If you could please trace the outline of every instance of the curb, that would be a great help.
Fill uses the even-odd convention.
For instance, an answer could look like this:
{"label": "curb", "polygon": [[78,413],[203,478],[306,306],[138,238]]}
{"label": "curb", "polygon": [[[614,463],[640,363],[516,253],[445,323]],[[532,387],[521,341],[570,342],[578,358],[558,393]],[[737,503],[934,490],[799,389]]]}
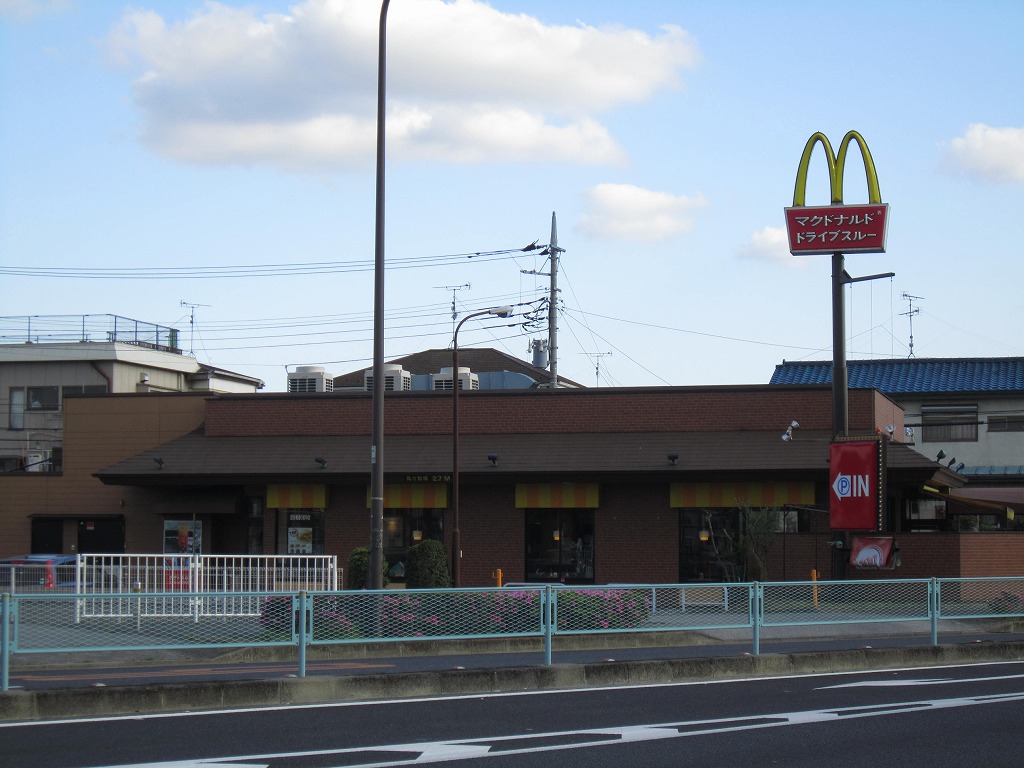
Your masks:
{"label": "curb", "polygon": [[1024,660],[1024,641],[898,648],[692,658],[525,667],[305,678],[30,691],[10,691],[0,694],[0,721],[21,721],[261,707],[425,697],[574,689],[728,679],[774,675],[793,675]]}

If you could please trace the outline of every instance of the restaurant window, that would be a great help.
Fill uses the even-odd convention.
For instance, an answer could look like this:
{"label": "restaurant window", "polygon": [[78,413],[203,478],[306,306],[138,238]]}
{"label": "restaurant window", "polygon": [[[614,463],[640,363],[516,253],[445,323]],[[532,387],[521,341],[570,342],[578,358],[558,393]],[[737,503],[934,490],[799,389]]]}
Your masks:
{"label": "restaurant window", "polygon": [[384,556],[388,564],[388,575],[391,581],[404,584],[407,558],[409,549],[425,540],[443,541],[443,509],[421,508],[393,509],[385,509],[384,518]]}
{"label": "restaurant window", "polygon": [[923,442],[976,442],[978,438],[978,412],[977,405],[947,405],[943,406],[923,406],[921,410]]}
{"label": "restaurant window", "polygon": [[278,534],[279,542],[283,542],[284,546],[278,546],[278,552],[290,555],[324,555],[324,509],[316,508],[303,509],[291,508],[279,510],[278,522],[279,526]]}
{"label": "restaurant window", "polygon": [[525,569],[526,581],[577,583],[594,583],[594,509],[527,509],[525,515],[526,524],[525,539],[526,556]]}

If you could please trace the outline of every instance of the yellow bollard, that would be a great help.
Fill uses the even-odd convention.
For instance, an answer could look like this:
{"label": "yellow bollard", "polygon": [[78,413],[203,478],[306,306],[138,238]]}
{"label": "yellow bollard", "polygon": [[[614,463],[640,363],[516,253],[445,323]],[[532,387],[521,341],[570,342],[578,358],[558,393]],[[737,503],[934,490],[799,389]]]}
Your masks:
{"label": "yellow bollard", "polygon": [[818,607],[818,598],[817,573],[817,569],[812,569],[811,574],[811,579],[814,583],[812,587],[813,601],[813,605],[816,610]]}
{"label": "yellow bollard", "polygon": [[498,588],[503,586],[503,574],[502,569],[499,568],[492,572],[492,577],[496,579],[497,584]]}

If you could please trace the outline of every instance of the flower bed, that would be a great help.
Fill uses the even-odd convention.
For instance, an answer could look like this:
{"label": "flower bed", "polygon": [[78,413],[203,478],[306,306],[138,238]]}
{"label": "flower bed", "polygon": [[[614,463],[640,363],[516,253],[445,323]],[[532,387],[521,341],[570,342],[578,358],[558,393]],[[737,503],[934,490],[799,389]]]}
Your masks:
{"label": "flower bed", "polygon": [[[350,640],[364,638],[432,638],[459,636],[500,636],[542,633],[541,606],[543,593],[538,590],[461,591],[446,590],[385,593],[356,591],[314,595],[312,610],[313,640]],[[641,625],[651,615],[647,591],[621,589],[595,590],[561,590],[557,591],[558,630],[627,629]],[[289,634],[292,630],[292,597],[273,596],[265,599],[259,622],[268,632]]]}

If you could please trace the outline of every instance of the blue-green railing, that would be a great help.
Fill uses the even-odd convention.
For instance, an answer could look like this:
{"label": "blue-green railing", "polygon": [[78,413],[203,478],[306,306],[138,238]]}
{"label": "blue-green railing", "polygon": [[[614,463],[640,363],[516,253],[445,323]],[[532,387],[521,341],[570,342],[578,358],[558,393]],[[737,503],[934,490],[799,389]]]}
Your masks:
{"label": "blue-green railing", "polygon": [[[587,586],[533,585],[510,588],[423,590],[165,593],[55,594],[4,594],[0,603],[0,690],[8,690],[11,655],[36,653],[272,646],[297,647],[299,675],[304,677],[307,647],[316,645],[534,637],[543,639],[544,664],[552,664],[552,640],[559,635],[681,631],[742,630],[750,633],[753,654],[758,655],[763,628],[914,622],[928,623],[932,645],[937,645],[940,619],[1004,619],[1024,617],[1024,577],[1006,578]],[[108,601],[118,610],[101,610],[97,602]],[[167,610],[167,600],[182,602],[176,611]]]}

